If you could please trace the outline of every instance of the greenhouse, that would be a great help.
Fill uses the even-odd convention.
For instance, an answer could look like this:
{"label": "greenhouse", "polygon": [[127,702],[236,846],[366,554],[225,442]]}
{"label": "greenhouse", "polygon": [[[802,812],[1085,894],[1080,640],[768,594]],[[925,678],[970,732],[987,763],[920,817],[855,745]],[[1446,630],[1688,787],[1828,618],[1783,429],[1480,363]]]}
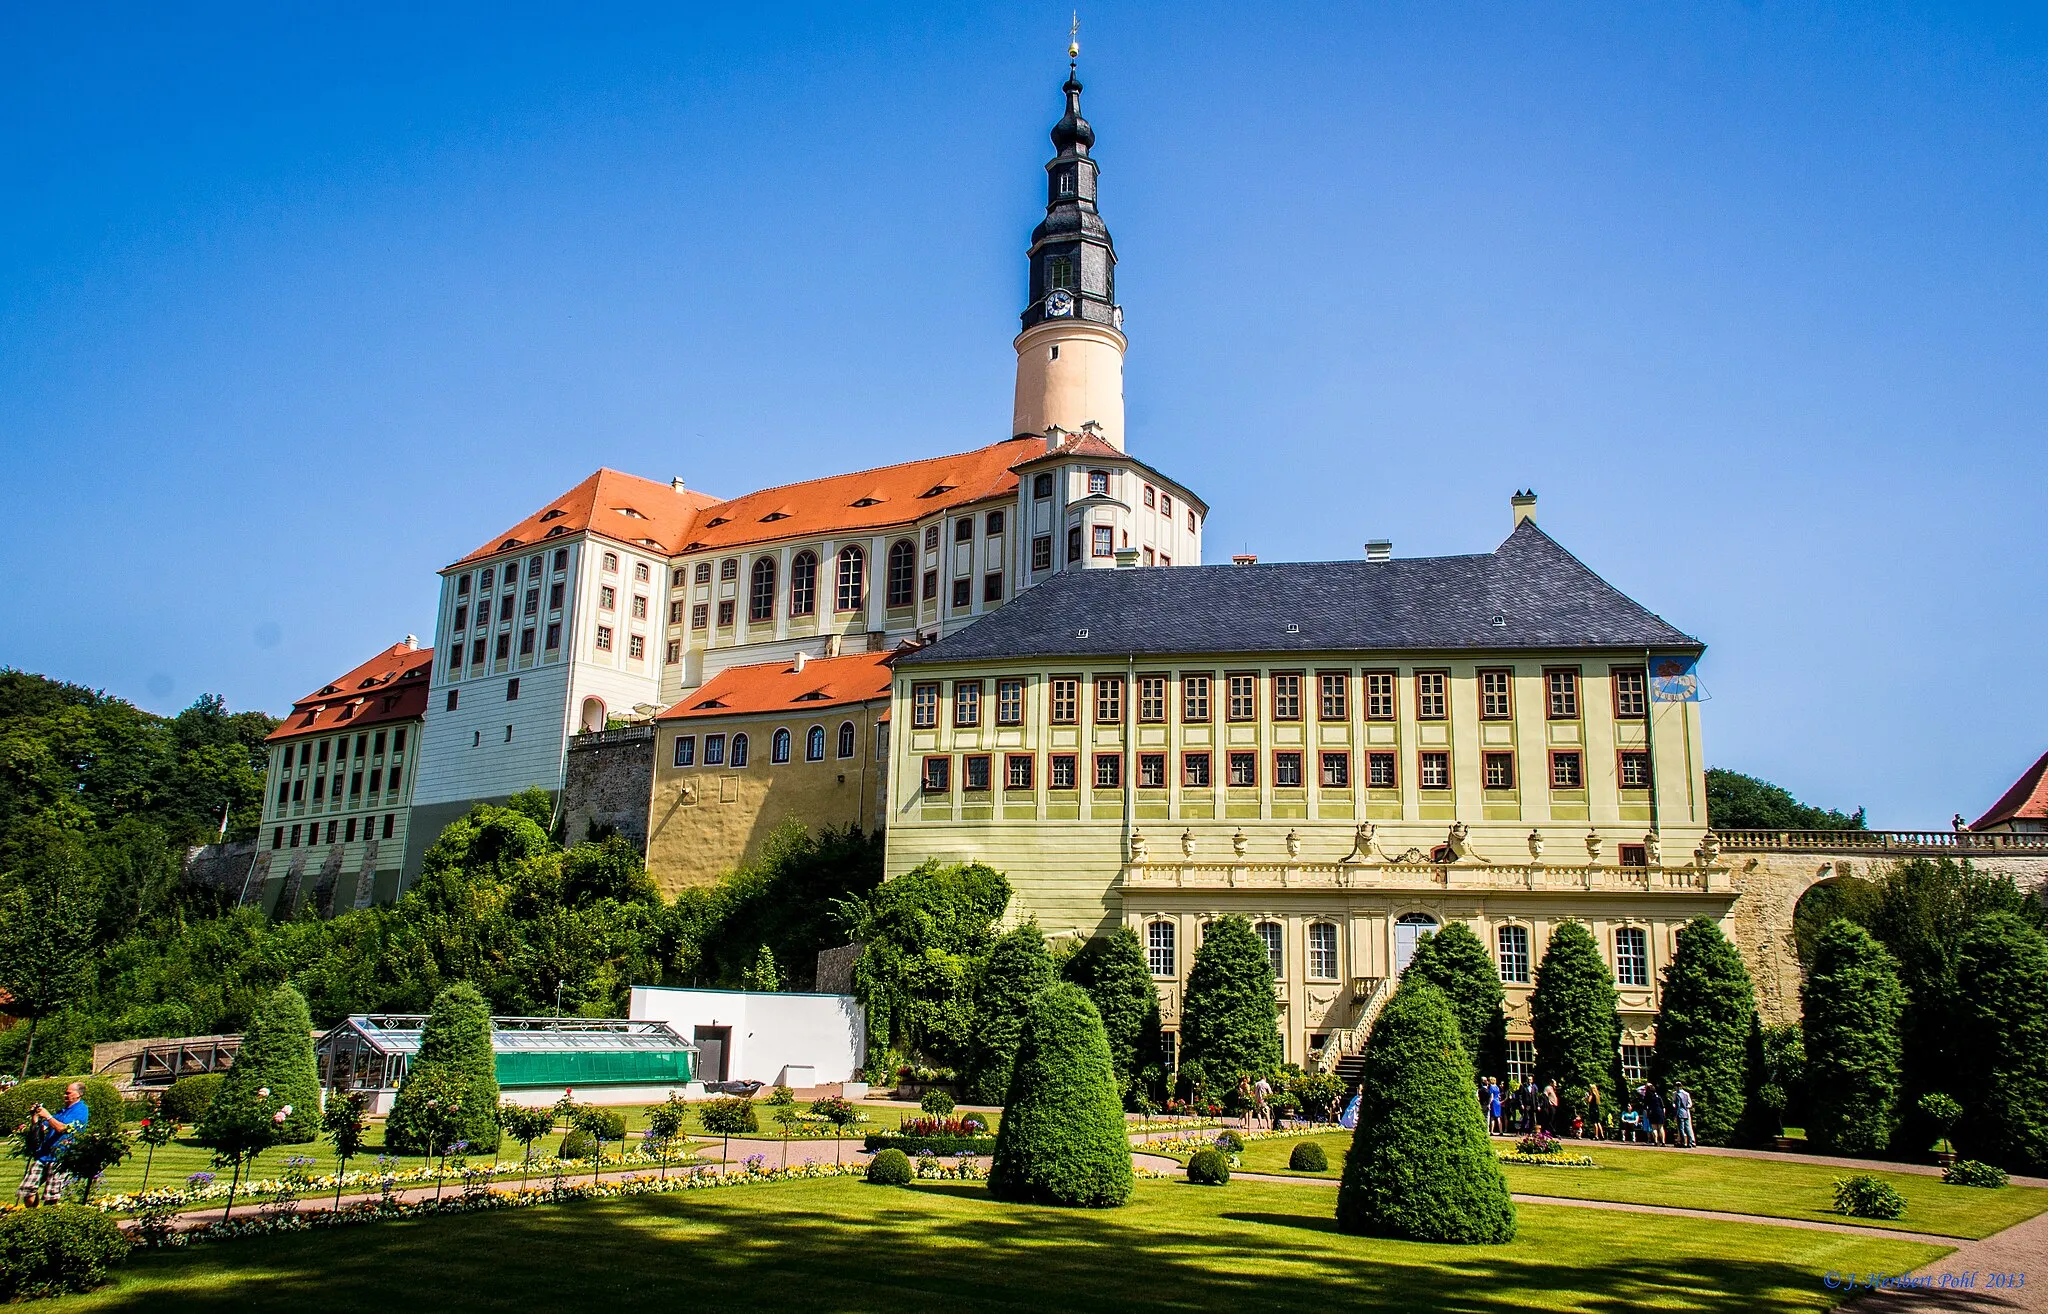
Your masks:
{"label": "greenhouse", "polygon": [[[496,1017],[491,1019],[496,1074],[503,1096],[510,1102],[537,1106],[551,1103],[573,1088],[586,1103],[654,1103],[694,1081],[696,1047],[666,1022],[620,1019]],[[371,1113],[387,1113],[412,1057],[419,1051],[425,1015],[353,1015],[320,1038],[316,1050],[321,1082],[326,1089],[360,1091],[369,1097]]]}

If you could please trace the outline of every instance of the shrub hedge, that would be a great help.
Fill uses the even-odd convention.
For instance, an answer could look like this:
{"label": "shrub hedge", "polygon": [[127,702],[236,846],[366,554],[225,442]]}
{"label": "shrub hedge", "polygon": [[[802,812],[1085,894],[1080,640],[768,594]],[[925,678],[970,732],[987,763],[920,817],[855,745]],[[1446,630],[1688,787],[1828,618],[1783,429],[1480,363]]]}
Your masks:
{"label": "shrub hedge", "polygon": [[1973,1160],[1962,1159],[1950,1164],[1944,1171],[1942,1179],[1945,1184],[1969,1187],[1995,1189],[2008,1186],[2009,1176],[2005,1171],[1993,1165]]}
{"label": "shrub hedge", "polygon": [[1320,1144],[1315,1142],[1302,1142],[1296,1144],[1290,1152],[1289,1167],[1292,1171],[1303,1172],[1327,1172],[1328,1164],[1326,1152]]}
{"label": "shrub hedge", "polygon": [[1227,1158],[1221,1151],[1214,1149],[1203,1149],[1191,1156],[1186,1166],[1185,1173],[1188,1181],[1195,1184],[1221,1186],[1227,1184],[1230,1178],[1230,1168]]}
{"label": "shrub hedge", "polygon": [[587,1160],[598,1152],[598,1143],[591,1131],[581,1127],[577,1127],[566,1133],[557,1156],[563,1160]]}
{"label": "shrub hedge", "polygon": [[1401,985],[1377,1019],[1363,1054],[1363,1087],[1356,1128],[1338,1193],[1336,1219],[1341,1232],[1460,1244],[1499,1244],[1514,1239],[1517,1214],[1473,1095],[1474,1073],[1448,1000],[1434,986],[1415,980]]}
{"label": "shrub hedge", "polygon": [[1905,1198],[1885,1180],[1869,1175],[1858,1175],[1835,1183],[1835,1207],[1838,1212],[1854,1217],[1882,1219],[1896,1219],[1904,1213],[1906,1206]]}
{"label": "shrub hedge", "polygon": [[993,1136],[922,1136],[885,1132],[869,1133],[864,1139],[864,1148],[875,1153],[893,1147],[907,1154],[914,1154],[927,1149],[936,1154],[946,1155],[969,1154],[975,1155],[994,1154],[997,1138]]}
{"label": "shrub hedge", "polygon": [[1870,1155],[1886,1148],[1895,1125],[1901,1070],[1900,1020],[1906,1001],[1895,958],[1862,927],[1839,918],[1820,933],[1802,996],[1808,1094],[1807,1138],[1821,1152]]}
{"label": "shrub hedge", "polygon": [[120,1121],[124,1102],[113,1083],[99,1077],[82,1076],[30,1079],[0,1092],[0,1130],[9,1131],[27,1121],[29,1110],[39,1103],[56,1111],[63,1109],[65,1086],[72,1081],[80,1081],[84,1087],[84,1098],[92,1121]]}
{"label": "shrub hedge", "polygon": [[885,1148],[878,1151],[867,1166],[866,1179],[870,1184],[898,1186],[908,1185],[912,1179],[912,1166],[908,1157],[901,1149]]}
{"label": "shrub hedge", "polygon": [[2032,1173],[2048,1171],[2048,939],[2014,913],[1997,913],[1980,918],[1962,938],[1956,972],[1960,1019],[1958,1091],[1968,1111],[1954,1134],[1958,1149],[2013,1171]]}
{"label": "shrub hedge", "polygon": [[110,1267],[126,1257],[131,1245],[112,1216],[92,1207],[63,1205],[0,1214],[0,1300],[31,1299],[92,1290],[107,1281]]}
{"label": "shrub hedge", "polygon": [[224,1078],[223,1073],[209,1073],[180,1078],[165,1089],[157,1105],[157,1114],[181,1125],[194,1124],[202,1117],[214,1098]]}
{"label": "shrub hedge", "polygon": [[[320,1130],[321,1096],[314,1054],[310,1012],[304,997],[291,985],[281,985],[266,998],[245,1031],[235,1059],[198,1124],[197,1139],[220,1150],[260,1149],[264,1143],[303,1144],[315,1140]],[[270,1118],[288,1107],[290,1112],[281,1124],[271,1125]]]}
{"label": "shrub hedge", "polygon": [[1108,1208],[1126,1203],[1134,1187],[1134,1171],[1120,1095],[1102,1022],[1089,996],[1076,985],[1056,983],[1037,994],[1025,1015],[1004,1114],[993,1151],[988,1194],[1002,1201]]}
{"label": "shrub hedge", "polygon": [[1181,1023],[1182,1073],[1214,1096],[1233,1089],[1241,1077],[1274,1072],[1284,1057],[1278,1026],[1273,969],[1265,947],[1245,917],[1231,913],[1211,921],[1194,956],[1183,1001]]}
{"label": "shrub hedge", "polygon": [[[437,994],[422,1032],[420,1046],[397,1093],[386,1126],[385,1144],[396,1153],[427,1154],[461,1140],[472,1154],[494,1154],[499,1148],[502,1134],[499,1122],[500,1092],[496,1078],[489,1005],[475,988],[462,982]],[[453,1114],[439,1113],[430,1117],[424,1102],[428,1099],[452,1100],[459,1106]]]}
{"label": "shrub hedge", "polygon": [[[964,1094],[976,1103],[989,1104],[1001,1101],[1007,1092],[1024,1015],[1032,998],[1057,978],[1043,935],[1035,920],[1028,920],[996,940],[974,991],[975,1021],[970,1043]],[[944,1109],[923,1105],[926,1111],[942,1115],[951,1112],[952,1100],[948,1098]]]}

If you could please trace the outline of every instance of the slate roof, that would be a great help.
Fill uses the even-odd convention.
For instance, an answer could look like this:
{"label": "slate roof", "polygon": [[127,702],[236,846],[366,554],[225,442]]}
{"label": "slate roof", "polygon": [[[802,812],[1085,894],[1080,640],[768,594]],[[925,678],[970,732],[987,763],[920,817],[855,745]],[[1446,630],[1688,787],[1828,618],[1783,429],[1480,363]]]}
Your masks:
{"label": "slate roof", "polygon": [[1160,569],[1101,569],[1060,574],[934,645],[897,656],[900,666],[989,659],[1181,653],[1654,649],[1698,652],[1704,646],[1613,588],[1527,519],[1492,553],[1449,557]]}

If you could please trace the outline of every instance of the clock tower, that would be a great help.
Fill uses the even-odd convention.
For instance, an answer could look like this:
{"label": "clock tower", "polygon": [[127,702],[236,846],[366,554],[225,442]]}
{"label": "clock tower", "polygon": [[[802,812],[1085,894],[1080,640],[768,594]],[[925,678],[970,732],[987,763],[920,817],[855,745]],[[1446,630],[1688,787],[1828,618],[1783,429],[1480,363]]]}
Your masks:
{"label": "clock tower", "polygon": [[1072,62],[1064,87],[1065,111],[1050,133],[1057,154],[1046,166],[1047,201],[1045,219],[1033,230],[1029,252],[1029,300],[1021,315],[1022,329],[1014,343],[1018,359],[1013,436],[1043,436],[1050,426],[1077,433],[1092,421],[1095,433],[1121,451],[1124,446],[1123,357],[1126,345],[1114,282],[1116,257],[1112,239],[1096,205],[1098,167],[1091,153],[1096,134],[1079,109],[1082,87]]}

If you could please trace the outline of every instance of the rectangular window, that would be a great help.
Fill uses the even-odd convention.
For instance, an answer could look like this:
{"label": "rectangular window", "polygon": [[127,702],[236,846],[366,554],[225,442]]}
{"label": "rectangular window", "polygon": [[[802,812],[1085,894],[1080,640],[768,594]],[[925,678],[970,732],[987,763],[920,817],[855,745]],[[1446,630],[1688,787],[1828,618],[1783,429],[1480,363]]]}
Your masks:
{"label": "rectangular window", "polygon": [[924,531],[923,546],[926,551],[936,551],[939,546],[940,527],[934,524],[926,527]]}
{"label": "rectangular window", "polygon": [[1328,980],[1336,979],[1338,972],[1337,927],[1328,922],[1314,922],[1307,927],[1308,974],[1311,979]]}
{"label": "rectangular window", "polygon": [[665,646],[665,665],[675,665],[680,663],[682,646],[680,640],[668,640]]}
{"label": "rectangular window", "polygon": [[611,651],[613,647],[613,630],[607,626],[600,626],[596,628],[595,646],[598,651]]}
{"label": "rectangular window", "polygon": [[1183,755],[1183,786],[1193,788],[1208,788],[1211,784],[1211,755],[1207,752],[1188,752]]}
{"label": "rectangular window", "polygon": [[1003,595],[1003,574],[999,571],[985,574],[983,581],[983,602],[1001,602]]}
{"label": "rectangular window", "polygon": [[536,638],[536,630],[529,627],[521,631],[519,651],[522,656],[530,656],[535,652]]}
{"label": "rectangular window", "polygon": [[1257,718],[1256,697],[1256,677],[1248,674],[1235,674],[1227,676],[1228,705],[1227,710],[1228,719],[1233,722],[1252,721]]}
{"label": "rectangular window", "polygon": [[499,617],[500,621],[510,621],[513,615],[515,603],[514,597],[509,593],[502,597]]}
{"label": "rectangular window", "polygon": [[1031,568],[1035,571],[1051,569],[1053,562],[1052,539],[1050,535],[1041,535],[1033,538],[1031,552]]}
{"label": "rectangular window", "polygon": [[289,847],[295,848],[299,847],[302,828],[301,824],[295,824],[291,827],[289,843]]}
{"label": "rectangular window", "polygon": [[1173,510],[1173,505],[1171,496],[1161,492],[1159,509],[1163,517],[1170,517]]}
{"label": "rectangular window", "polygon": [[668,612],[668,623],[672,625],[680,625],[683,621],[685,603],[680,598],[670,601]]}
{"label": "rectangular window", "polygon": [[1278,721],[1297,721],[1301,719],[1301,675],[1294,673],[1273,674],[1271,681],[1273,704],[1273,720]]}
{"label": "rectangular window", "polygon": [[1419,755],[1419,787],[1426,790],[1440,790],[1449,789],[1451,784],[1450,777],[1449,754],[1445,752],[1424,752]]}
{"label": "rectangular window", "polygon": [[695,761],[695,737],[690,734],[677,737],[673,747],[673,766],[678,768],[691,767]]}
{"label": "rectangular window", "polygon": [[1349,771],[1349,756],[1347,752],[1322,752],[1321,760],[1320,784],[1323,789],[1346,789],[1350,788]]}
{"label": "rectangular window", "polygon": [[1622,1044],[1620,1048],[1622,1073],[1625,1081],[1632,1086],[1649,1081],[1654,1047],[1645,1045]]}
{"label": "rectangular window", "polygon": [[719,601],[717,605],[717,625],[722,628],[730,627],[735,623],[736,601],[731,599]]}
{"label": "rectangular window", "polygon": [[956,521],[954,538],[956,543],[970,543],[973,538],[973,524],[971,519],[963,518]]}
{"label": "rectangular window", "polygon": [[1616,930],[1614,935],[1616,980],[1619,985],[1645,987],[1650,984],[1650,976],[1646,933],[1642,928],[1626,927]]}
{"label": "rectangular window", "polygon": [[1210,718],[1210,676],[1204,675],[1182,675],[1182,721],[1192,723],[1206,723]]}
{"label": "rectangular window", "polygon": [[971,606],[971,581],[965,578],[959,578],[952,581],[951,605],[957,609],[963,609]]}
{"label": "rectangular window", "polygon": [[1166,676],[1146,675],[1139,678],[1139,721],[1149,723],[1165,722],[1166,717]]}
{"label": "rectangular window", "polygon": [[506,693],[506,702],[518,700],[520,681],[517,677],[507,680]]}
{"label": "rectangular window", "polygon": [[1229,752],[1227,761],[1229,786],[1233,788],[1255,788],[1257,784],[1256,771],[1257,753],[1244,751]]}
{"label": "rectangular window", "polygon": [[1388,752],[1370,752],[1368,756],[1368,786],[1377,789],[1394,789],[1398,785],[1396,753]]}
{"label": "rectangular window", "polygon": [[1054,724],[1076,724],[1078,720],[1078,679],[1071,677],[1060,677],[1050,680],[1051,700],[1050,720]]}
{"label": "rectangular window", "polygon": [[1581,753],[1575,750],[1564,750],[1551,752],[1551,786],[1556,789],[1577,789],[1583,787],[1583,761]]}
{"label": "rectangular window", "polygon": [[1445,672],[1417,672],[1415,676],[1416,704],[1416,718],[1421,721],[1439,721],[1447,718],[1446,676]]}
{"label": "rectangular window", "polygon": [[510,652],[511,635],[505,632],[497,637],[495,645],[495,656],[497,660],[502,661],[508,659]]}
{"label": "rectangular window", "polygon": [[914,729],[936,728],[937,723],[940,686],[935,682],[913,684],[911,694],[911,722]]}
{"label": "rectangular window", "polygon": [[454,613],[453,628],[458,631],[466,628],[468,609],[467,604],[457,606]]}
{"label": "rectangular window", "polygon": [[1145,507],[1150,508],[1156,506],[1156,491],[1150,484],[1143,486],[1143,499]]}
{"label": "rectangular window", "polygon": [[1033,483],[1033,498],[1038,499],[1048,499],[1053,496],[1054,486],[1053,476],[1048,473],[1042,473],[1034,476]]}
{"label": "rectangular window", "polygon": [[1297,751],[1281,751],[1274,754],[1274,785],[1278,788],[1299,788],[1303,785],[1302,772],[1302,754]]}
{"label": "rectangular window", "polygon": [[558,581],[550,585],[549,602],[549,610],[560,610],[564,602],[564,583]]}
{"label": "rectangular window", "polygon": [[1618,861],[1620,866],[1640,868],[1647,867],[1647,846],[1639,844],[1624,844],[1619,847]]}
{"label": "rectangular window", "polygon": [[1535,1071],[1535,1056],[1533,1040],[1508,1040],[1505,1045],[1507,1076],[1510,1083],[1517,1087],[1533,1079]]}
{"label": "rectangular window", "polygon": [[599,606],[601,610],[615,610],[616,593],[613,587],[608,585],[600,587]]}
{"label": "rectangular window", "polygon": [[551,622],[545,627],[544,636],[544,648],[549,651],[557,650],[560,646],[561,626],[559,622]]}
{"label": "rectangular window", "polygon": [[645,640],[643,635],[630,635],[629,640],[629,646],[628,655],[631,660],[643,660],[645,655]]}
{"label": "rectangular window", "polygon": [[950,792],[950,772],[951,758],[944,756],[928,756],[923,759],[922,790],[929,794],[944,794]]}
{"label": "rectangular window", "polygon": [[284,836],[284,828],[280,826],[274,829],[272,850],[283,848]]}
{"label": "rectangular window", "polygon": [[1514,788],[1514,755],[1510,752],[1488,752],[1483,755],[1483,775],[1485,788],[1495,790],[1506,790]]}
{"label": "rectangular window", "polygon": [[1487,720],[1507,720],[1512,718],[1511,672],[1506,670],[1486,670],[1479,673],[1481,688],[1481,718]]}
{"label": "rectangular window", "polygon": [[480,664],[485,660],[486,648],[486,640],[480,636],[472,642],[470,661],[472,665]]}
{"label": "rectangular window", "polygon": [[1646,683],[1644,671],[1640,668],[1624,668],[1613,671],[1614,716],[1618,719],[1644,719],[1647,714]]}
{"label": "rectangular window", "polygon": [[692,606],[690,616],[690,627],[695,630],[702,630],[708,628],[709,620],[709,605],[704,603],[699,603]]}
{"label": "rectangular window", "polygon": [[1113,753],[1100,753],[1095,756],[1094,769],[1094,780],[1095,788],[1101,790],[1115,790],[1122,788],[1122,771],[1123,759],[1121,754]]}
{"label": "rectangular window", "polygon": [[471,589],[471,578],[467,574],[458,579],[457,584],[457,596],[465,596],[469,594]]}
{"label": "rectangular window", "polygon": [[963,791],[968,792],[988,792],[991,784],[991,759],[989,755],[969,755],[963,759]]}
{"label": "rectangular window", "polygon": [[989,536],[995,536],[1003,534],[1005,530],[1006,518],[1005,513],[1001,510],[994,510],[987,513],[985,519],[985,533]]}
{"label": "rectangular window", "polygon": [[1529,932],[1526,927],[1509,925],[1497,929],[1498,964],[1500,980],[1510,983],[1527,983],[1530,979],[1530,947]]}
{"label": "rectangular window", "polygon": [[363,773],[359,770],[351,773],[349,788],[349,793],[352,800],[360,796],[362,792],[363,780]]}
{"label": "rectangular window", "polygon": [[459,691],[455,689],[448,689],[446,699],[445,710],[451,712],[457,710],[459,699]]}
{"label": "rectangular window", "polygon": [[1067,561],[1070,566],[1082,560],[1082,527],[1077,525],[1069,527],[1067,537]]}
{"label": "rectangular window", "polygon": [[1054,754],[1049,757],[1049,788],[1056,791],[1071,791],[1077,788],[1077,768],[1076,757],[1071,754]]}
{"label": "rectangular window", "polygon": [[1121,724],[1123,717],[1123,705],[1124,683],[1121,676],[1097,676],[1095,680],[1095,704],[1094,719],[1097,724]]}
{"label": "rectangular window", "polygon": [[1166,768],[1166,756],[1162,753],[1148,753],[1139,755],[1139,787],[1149,789],[1163,789],[1167,787]]}
{"label": "rectangular window", "polygon": [[1109,558],[1114,556],[1114,538],[1113,527],[1106,525],[1097,525],[1092,528],[1091,543],[1092,555],[1097,558]]}
{"label": "rectangular window", "polygon": [[1175,927],[1171,922],[1155,921],[1147,925],[1147,963],[1152,976],[1159,978],[1173,978],[1176,974]]}
{"label": "rectangular window", "polygon": [[955,727],[976,727],[980,725],[982,682],[976,681],[955,681],[954,689],[953,723]]}
{"label": "rectangular window", "polygon": [[[526,591],[523,604],[523,614],[527,616],[534,616],[538,614],[540,593],[538,588],[533,588]],[[644,610],[644,598],[642,604]]]}
{"label": "rectangular window", "polygon": [[724,734],[714,734],[705,736],[703,761],[706,766],[724,765],[726,737]]}
{"label": "rectangular window", "polygon": [[1006,788],[1013,790],[1029,790],[1033,788],[1033,771],[1034,757],[1029,754],[1011,754],[1006,757]]}
{"label": "rectangular window", "polygon": [[1367,696],[1367,719],[1374,721],[1391,721],[1395,719],[1395,675],[1390,672],[1375,672],[1366,674]]}
{"label": "rectangular window", "polygon": [[1020,679],[998,679],[996,693],[997,701],[996,724],[1003,726],[1014,726],[1023,724],[1024,681]]}
{"label": "rectangular window", "polygon": [[382,791],[382,784],[383,768],[372,768],[369,773],[369,792],[374,796]]}
{"label": "rectangular window", "polygon": [[708,584],[711,580],[711,564],[707,561],[696,563],[693,568],[693,581],[697,584]]}
{"label": "rectangular window", "polygon": [[934,601],[938,595],[939,576],[937,570],[926,570],[922,577],[920,597],[924,601]]}
{"label": "rectangular window", "polygon": [[721,581],[737,581],[739,563],[736,558],[726,558],[719,563],[719,573]]}
{"label": "rectangular window", "polygon": [[352,817],[345,821],[343,843],[353,843],[356,837],[357,819]]}
{"label": "rectangular window", "polygon": [[1647,789],[1651,787],[1651,768],[1649,752],[1642,750],[1624,750],[1619,753],[1618,774],[1621,787],[1627,789]]}
{"label": "rectangular window", "polygon": [[1325,673],[1319,676],[1320,697],[1319,702],[1319,718],[1324,721],[1344,721],[1348,718],[1347,675],[1340,673]]}
{"label": "rectangular window", "polygon": [[1578,672],[1565,670],[1554,670],[1546,673],[1549,697],[1548,720],[1575,720],[1579,717]]}

